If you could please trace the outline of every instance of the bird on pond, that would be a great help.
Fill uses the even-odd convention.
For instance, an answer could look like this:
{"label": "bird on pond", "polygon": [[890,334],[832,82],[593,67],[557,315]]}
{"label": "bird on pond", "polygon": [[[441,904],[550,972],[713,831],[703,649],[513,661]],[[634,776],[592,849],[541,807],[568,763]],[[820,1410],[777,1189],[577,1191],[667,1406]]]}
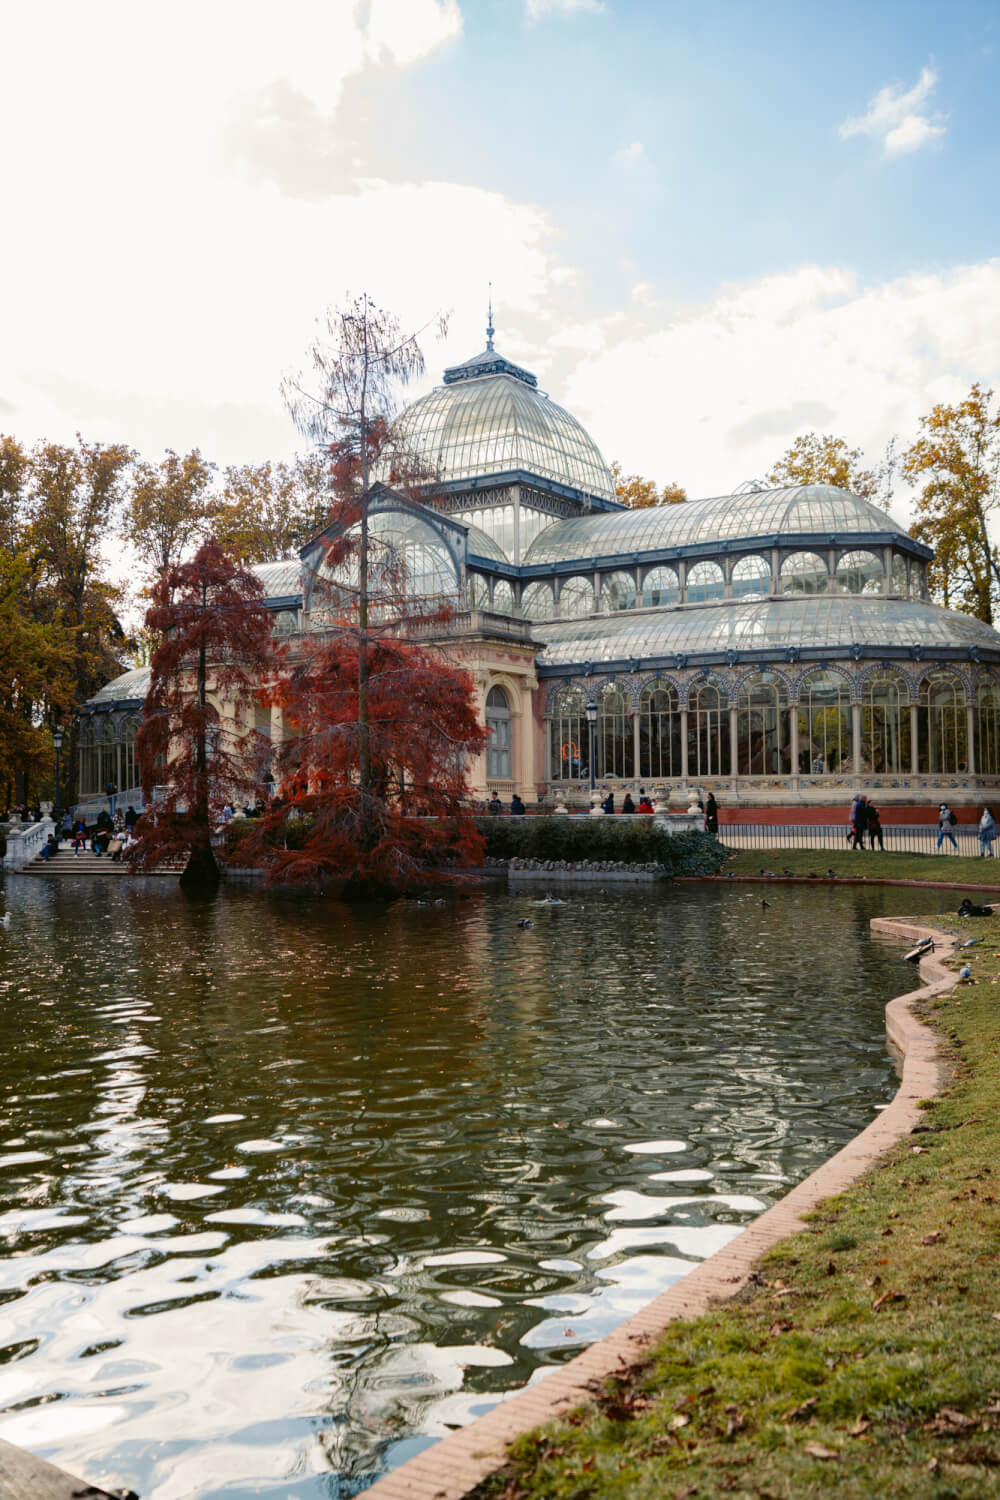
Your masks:
{"label": "bird on pond", "polygon": [[518,923],[518,927],[523,930],[527,930],[533,928],[533,921],[529,918],[521,918]]}
{"label": "bird on pond", "polygon": [[783,872],[784,876],[789,877],[794,877],[795,872],[787,867],[783,867]]}
{"label": "bird on pond", "polygon": [[2,921],[3,928],[10,928],[12,920],[12,915],[9,911],[4,914]]}
{"label": "bird on pond", "polygon": [[771,904],[765,899],[761,898],[761,904],[762,908],[769,909]]}
{"label": "bird on pond", "polygon": [[774,878],[774,872],[764,868],[761,868],[760,871],[761,876],[768,878]]}
{"label": "bird on pond", "polygon": [[836,872],[831,868],[827,872],[827,876],[831,879],[837,879],[838,877]]}
{"label": "bird on pond", "polygon": [[536,905],[553,906],[560,906],[567,903],[563,899],[556,896],[549,892],[542,898],[535,902]]}

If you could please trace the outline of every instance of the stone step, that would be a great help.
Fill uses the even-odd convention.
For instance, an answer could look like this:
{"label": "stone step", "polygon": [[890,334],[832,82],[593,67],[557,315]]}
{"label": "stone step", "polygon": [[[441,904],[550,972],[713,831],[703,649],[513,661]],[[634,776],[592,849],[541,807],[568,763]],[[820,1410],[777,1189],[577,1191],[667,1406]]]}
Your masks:
{"label": "stone step", "polygon": [[[89,849],[76,853],[68,846],[62,848],[59,853],[46,861],[40,855],[26,865],[20,873],[57,878],[89,876],[108,878],[121,878],[135,873],[130,865],[123,860],[115,861],[108,854],[97,855]],[[155,870],[141,873],[178,877],[183,868],[183,860]]]}

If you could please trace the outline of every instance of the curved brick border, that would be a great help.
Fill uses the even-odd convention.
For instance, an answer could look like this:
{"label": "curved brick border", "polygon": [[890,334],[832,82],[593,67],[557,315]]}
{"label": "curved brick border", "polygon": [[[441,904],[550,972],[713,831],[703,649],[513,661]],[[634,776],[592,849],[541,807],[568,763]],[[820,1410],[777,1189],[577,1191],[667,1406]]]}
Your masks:
{"label": "curved brick border", "polygon": [[[591,1346],[538,1383],[523,1389],[466,1427],[456,1431],[377,1481],[365,1494],[375,1500],[459,1500],[506,1461],[506,1445],[520,1435],[559,1418],[590,1398],[589,1386],[642,1359],[646,1347],[672,1320],[700,1315],[715,1304],[733,1297],[746,1283],[756,1263],[774,1245],[803,1227],[802,1215],[823,1199],[845,1189],[921,1119],[917,1101],[937,1093],[944,1072],[935,1035],[913,1015],[912,1002],[936,996],[957,984],[957,977],[932,954],[920,963],[923,986],[893,1000],[886,1006],[886,1028],[890,1046],[903,1057],[901,1084],[892,1102],[854,1139],[739,1234],[733,1241],[695,1268],[603,1340]],[[911,922],[873,918],[872,930],[910,940],[930,935],[947,957],[957,941],[950,935]]]}

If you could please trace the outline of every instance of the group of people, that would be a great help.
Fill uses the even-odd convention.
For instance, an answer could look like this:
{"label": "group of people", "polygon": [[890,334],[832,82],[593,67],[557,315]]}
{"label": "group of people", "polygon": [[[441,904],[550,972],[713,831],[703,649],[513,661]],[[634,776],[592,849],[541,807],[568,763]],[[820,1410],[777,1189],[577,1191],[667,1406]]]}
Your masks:
{"label": "group of people", "polygon": [[47,861],[57,854],[64,840],[70,842],[74,855],[78,856],[89,848],[98,856],[107,855],[115,862],[120,861],[123,855],[136,841],[135,831],[139,815],[131,804],[124,814],[119,807],[114,813],[104,809],[99,813],[93,830],[89,832],[83,818],[74,819],[67,810],[55,831],[51,834],[42,850],[42,858]]}
{"label": "group of people", "polygon": [[873,801],[860,794],[854,797],[851,807],[849,821],[848,842],[852,849],[864,849],[866,834],[869,840],[868,847],[873,851],[877,844],[880,851],[884,853],[884,840],[879,810]]}
{"label": "group of people", "polygon": [[[654,811],[653,805],[644,788],[641,788],[639,794],[640,803],[636,804],[630,793],[625,793],[620,812],[625,815],[651,815]],[[601,805],[602,812],[606,814],[614,814],[616,810],[615,806],[614,791],[609,791]]]}
{"label": "group of people", "polygon": [[[509,814],[515,816],[526,816],[526,808],[520,796],[516,793],[512,796]],[[493,816],[500,816],[504,811],[504,806],[495,791],[488,804],[488,812]]]}

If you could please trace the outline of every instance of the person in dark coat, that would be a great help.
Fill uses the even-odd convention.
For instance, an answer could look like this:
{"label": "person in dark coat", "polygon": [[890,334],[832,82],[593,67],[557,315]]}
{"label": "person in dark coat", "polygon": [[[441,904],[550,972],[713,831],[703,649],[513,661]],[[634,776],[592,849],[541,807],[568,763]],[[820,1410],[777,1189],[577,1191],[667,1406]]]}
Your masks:
{"label": "person in dark coat", "polygon": [[713,837],[718,835],[719,824],[718,807],[714,794],[710,792],[705,807],[705,831]]}
{"label": "person in dark coat", "polygon": [[867,804],[867,812],[866,823],[869,839],[869,849],[873,851],[877,843],[880,851],[884,853],[884,846],[883,833],[879,811],[870,800]]}
{"label": "person in dark coat", "polygon": [[630,793],[626,793],[623,802],[621,812],[626,815],[630,815],[634,814],[636,810],[635,805]]}
{"label": "person in dark coat", "polygon": [[518,794],[514,794],[512,798],[510,811],[512,815],[517,815],[521,816],[526,814],[526,809],[522,800]]}
{"label": "person in dark coat", "polygon": [[865,796],[860,796],[854,806],[852,820],[853,830],[852,849],[863,849],[865,845],[864,841],[868,823],[868,817],[867,802]]}

